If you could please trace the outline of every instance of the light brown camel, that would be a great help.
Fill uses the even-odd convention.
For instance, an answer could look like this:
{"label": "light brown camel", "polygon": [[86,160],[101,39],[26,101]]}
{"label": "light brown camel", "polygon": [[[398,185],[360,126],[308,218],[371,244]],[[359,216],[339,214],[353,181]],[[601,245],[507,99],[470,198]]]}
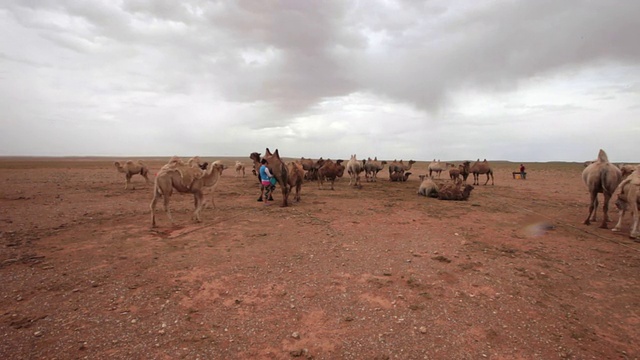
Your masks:
{"label": "light brown camel", "polygon": [[[127,160],[122,166],[117,160],[114,164],[118,172],[125,174],[125,190],[128,189],[132,176],[139,174],[145,178],[147,184],[152,184],[148,177],[148,167],[140,160],[135,162],[131,160]],[[135,186],[132,186],[132,189],[135,189]]]}
{"label": "light brown camel", "polygon": [[620,183],[616,191],[618,192],[618,198],[615,203],[615,204],[619,211],[619,219],[612,231],[617,232],[621,231],[621,227],[624,216],[627,211],[630,211],[632,216],[632,225],[630,231],[630,238],[640,240],[640,215],[639,211],[640,203],[640,166],[637,166],[627,178]]}
{"label": "light brown camel", "polygon": [[401,159],[398,163],[395,159],[394,162],[388,165],[390,178],[393,173],[398,173],[402,174],[407,171],[409,171],[412,167],[412,165],[417,161],[411,160],[409,160],[408,165],[405,165]]}
{"label": "light brown camel", "polygon": [[245,167],[244,163],[240,162],[241,161],[236,161],[235,163],[235,167],[236,177],[239,177],[241,174],[243,178],[244,176],[245,178]]}
{"label": "light brown camel", "polygon": [[219,179],[223,171],[226,167],[219,161],[215,161],[208,166],[206,170],[202,170],[197,167],[184,166],[166,167],[160,170],[155,180],[154,191],[154,195],[150,205],[151,211],[151,226],[156,227],[155,214],[155,210],[156,204],[159,198],[163,196],[165,212],[173,225],[173,221],[169,206],[169,200],[174,189],[180,193],[190,193],[194,195],[194,202],[195,208],[193,216],[196,221],[200,223],[200,212],[204,204],[204,196],[203,192],[204,188],[210,188],[215,186]]}
{"label": "light brown camel", "polygon": [[600,149],[597,160],[585,168],[582,173],[582,178],[589,191],[590,197],[589,213],[583,224],[589,225],[592,221],[596,222],[596,215],[598,204],[598,193],[603,193],[604,199],[603,211],[604,215],[603,220],[600,227],[606,229],[609,218],[608,213],[609,201],[622,179],[622,174],[619,168],[609,162],[608,157],[604,150]]}
{"label": "light brown camel", "polygon": [[281,188],[282,192],[283,199],[281,207],[285,207],[288,206],[288,197],[289,193],[288,182],[288,171],[287,167],[281,159],[277,148],[274,153],[270,152],[269,148],[266,148],[264,159],[266,159],[268,163],[267,165],[271,173],[276,179]]}
{"label": "light brown camel", "polygon": [[304,179],[305,172],[303,168],[302,164],[297,162],[293,161],[288,164],[288,182],[290,187],[289,189],[290,193],[294,188],[295,190],[294,201],[299,202],[300,200],[300,193],[301,189]]}
{"label": "light brown camel", "polygon": [[479,159],[471,166],[470,171],[473,175],[474,179],[473,185],[479,185],[479,174],[487,174],[487,179],[484,185],[487,185],[490,177],[493,185],[494,185],[494,177],[493,172],[489,163],[485,158],[481,163]]}

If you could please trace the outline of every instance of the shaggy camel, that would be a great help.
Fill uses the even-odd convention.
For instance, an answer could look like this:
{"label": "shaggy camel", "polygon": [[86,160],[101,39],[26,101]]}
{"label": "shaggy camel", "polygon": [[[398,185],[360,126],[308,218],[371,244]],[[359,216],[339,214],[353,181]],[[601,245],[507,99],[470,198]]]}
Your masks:
{"label": "shaggy camel", "polygon": [[640,166],[633,169],[635,170],[616,188],[619,190],[618,198],[615,204],[619,211],[619,219],[612,231],[619,232],[621,227],[624,216],[626,211],[630,211],[632,215],[632,224],[630,232],[630,238],[636,239],[640,239],[640,215],[638,209],[640,206]]}
{"label": "shaggy camel", "polygon": [[603,207],[604,217],[600,227],[606,229],[609,218],[608,213],[609,201],[623,177],[619,168],[609,162],[608,157],[604,150],[600,149],[597,160],[585,168],[582,173],[582,178],[589,191],[590,197],[589,213],[583,224],[589,225],[592,221],[596,222],[596,215],[598,204],[598,193],[603,193],[604,199],[604,203]]}
{"label": "shaggy camel", "polygon": [[244,163],[240,162],[241,161],[236,161],[235,163],[235,167],[236,177],[239,177],[241,174],[243,178],[244,176],[245,178],[245,167]]}
{"label": "shaggy camel", "polygon": [[216,185],[225,167],[219,160],[210,164],[206,170],[202,170],[197,168],[179,165],[173,168],[167,167],[160,170],[155,180],[154,191],[154,195],[150,206],[151,210],[151,226],[156,227],[155,210],[156,204],[159,198],[163,196],[165,212],[173,225],[173,220],[169,206],[169,200],[174,189],[180,193],[190,193],[194,195],[194,201],[195,209],[193,214],[195,221],[200,222],[200,212],[204,204],[204,197],[203,192],[204,188],[210,188]]}
{"label": "shaggy camel", "polygon": [[390,181],[397,182],[406,182],[411,174],[413,173],[409,172],[406,172],[402,173],[398,172],[395,172],[390,175]]}
{"label": "shaggy camel", "polygon": [[281,207],[285,207],[288,206],[288,197],[289,193],[288,182],[288,171],[287,167],[281,159],[277,148],[274,153],[270,152],[269,148],[266,148],[264,159],[266,159],[268,163],[267,165],[271,173],[276,179],[281,188],[283,198]]}
{"label": "shaggy camel", "polygon": [[378,161],[376,156],[372,161],[369,157],[365,164],[364,163],[365,177],[367,182],[371,181],[372,182],[377,182],[377,173],[382,170],[387,163],[386,161]]}
{"label": "shaggy camel", "polygon": [[479,185],[479,174],[487,174],[487,179],[484,185],[487,185],[490,177],[493,185],[494,185],[494,177],[493,172],[489,163],[485,158],[481,163],[479,159],[471,166],[470,171],[473,175],[474,179],[473,185]]}
{"label": "shaggy camel", "polygon": [[296,202],[300,202],[300,193],[303,182],[305,173],[301,163],[291,161],[293,162],[288,163],[288,168],[289,178],[288,176],[289,191],[292,191],[295,187],[295,192],[294,199]]}
{"label": "shaggy camel", "polygon": [[352,185],[356,187],[361,187],[360,177],[360,173],[365,169],[362,162],[357,160],[356,154],[352,154],[348,162],[346,168],[348,173],[350,177],[349,185]]}
{"label": "shaggy camel", "polygon": [[469,198],[471,191],[475,188],[471,185],[465,184],[464,187],[462,181],[457,181],[454,183],[447,184],[440,186],[438,192],[438,196],[437,196],[439,200],[452,200],[461,201],[466,200]]}
{"label": "shaggy camel", "polygon": [[417,193],[423,196],[432,197],[436,198],[438,195],[438,186],[430,176],[426,175],[419,175],[421,182],[420,186]]}
{"label": "shaggy camel", "polygon": [[336,179],[343,176],[346,167],[342,165],[343,160],[336,160],[335,164],[332,160],[328,159],[322,161],[322,165],[318,169],[317,173],[318,185],[318,189],[323,189],[323,184],[325,180],[330,181],[331,186],[331,190],[334,190],[334,183]]}
{"label": "shaggy camel", "polygon": [[[127,190],[131,181],[133,175],[139,174],[145,178],[147,184],[152,184],[148,177],[148,168],[140,159],[136,162],[131,160],[127,160],[122,166],[117,160],[114,164],[118,172],[125,174],[125,190]],[[132,189],[135,189],[135,186],[132,186]]]}
{"label": "shaggy camel", "polygon": [[[253,174],[257,176],[258,183],[260,187],[260,196],[257,200],[258,202],[262,202],[263,201],[264,193],[265,189],[261,182],[259,171],[261,164],[261,154],[257,152],[254,152],[250,154],[249,158],[252,160],[253,164],[253,171],[252,169]],[[269,193],[269,197],[268,201],[273,201],[272,193]]]}

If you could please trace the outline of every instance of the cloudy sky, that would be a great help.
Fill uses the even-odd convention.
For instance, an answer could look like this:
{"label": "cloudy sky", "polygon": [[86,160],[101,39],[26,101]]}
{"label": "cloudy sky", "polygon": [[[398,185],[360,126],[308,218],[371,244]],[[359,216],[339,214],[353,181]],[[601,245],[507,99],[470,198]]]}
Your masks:
{"label": "cloudy sky", "polygon": [[0,2],[0,134],[0,155],[99,156],[245,156],[252,152],[278,148],[284,157],[341,158],[350,156],[425,160],[500,159],[515,161],[582,161],[595,158],[602,147],[613,161],[639,162],[640,154],[640,1],[509,0],[499,1],[437,0],[433,1],[339,0],[334,1],[270,0],[4,0]]}

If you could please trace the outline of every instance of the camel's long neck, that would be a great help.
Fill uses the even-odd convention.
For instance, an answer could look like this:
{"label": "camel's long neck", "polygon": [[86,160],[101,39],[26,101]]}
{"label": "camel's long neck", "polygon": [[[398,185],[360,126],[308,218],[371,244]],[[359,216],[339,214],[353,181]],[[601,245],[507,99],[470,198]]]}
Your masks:
{"label": "camel's long neck", "polygon": [[213,169],[211,173],[212,174],[205,175],[204,180],[204,186],[206,186],[210,187],[215,185],[218,181],[220,177],[221,173],[221,172],[216,169]]}

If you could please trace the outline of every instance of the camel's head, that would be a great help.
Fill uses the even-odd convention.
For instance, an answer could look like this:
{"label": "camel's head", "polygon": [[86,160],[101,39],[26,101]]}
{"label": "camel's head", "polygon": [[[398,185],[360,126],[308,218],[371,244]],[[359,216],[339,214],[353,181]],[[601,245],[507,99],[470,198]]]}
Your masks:
{"label": "camel's head", "polygon": [[387,161],[383,160],[382,162],[381,160],[381,165],[386,165],[387,163]]}
{"label": "camel's head", "polygon": [[256,152],[252,152],[250,155],[250,160],[251,158],[254,162],[258,162],[259,163],[261,159],[261,153]]}
{"label": "camel's head", "polygon": [[114,165],[116,168],[120,168],[121,166],[121,165],[117,160],[116,162],[115,160]]}
{"label": "camel's head", "polygon": [[418,176],[421,181],[424,181],[427,175],[420,175]]}

